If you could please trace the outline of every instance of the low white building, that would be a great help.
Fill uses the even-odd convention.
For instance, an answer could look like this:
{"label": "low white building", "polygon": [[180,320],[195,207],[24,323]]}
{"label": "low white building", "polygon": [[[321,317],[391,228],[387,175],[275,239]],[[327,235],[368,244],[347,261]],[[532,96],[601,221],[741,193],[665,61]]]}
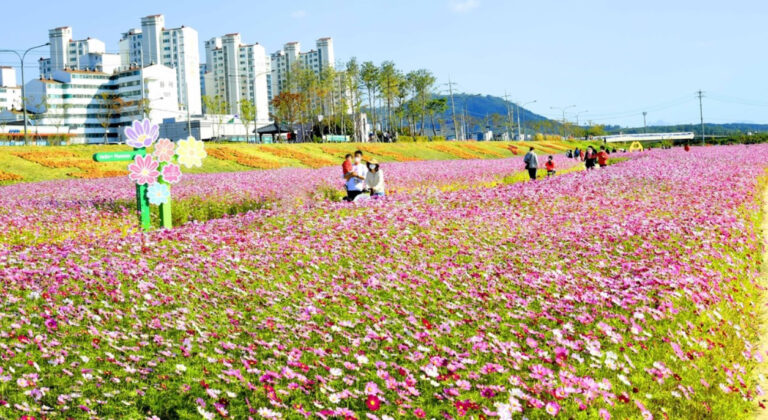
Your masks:
{"label": "low white building", "polygon": [[[123,127],[129,124],[132,120],[142,118],[144,112],[155,122],[159,123],[165,118],[181,116],[176,88],[176,70],[160,65],[155,65],[140,69],[130,69],[112,74],[95,71],[67,70],[54,70],[50,79],[40,79],[29,82],[26,87],[28,99],[28,109],[35,113],[32,121],[35,126],[65,127],[72,136],[71,143],[98,143],[123,141]],[[145,94],[142,97],[142,80]]]}

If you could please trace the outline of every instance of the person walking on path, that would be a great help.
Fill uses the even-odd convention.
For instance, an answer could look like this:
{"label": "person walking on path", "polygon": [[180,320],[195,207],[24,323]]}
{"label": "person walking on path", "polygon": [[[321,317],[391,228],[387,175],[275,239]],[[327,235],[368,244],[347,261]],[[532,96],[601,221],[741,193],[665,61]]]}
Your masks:
{"label": "person walking on path", "polygon": [[608,163],[609,156],[606,150],[605,146],[601,146],[600,151],[597,155],[597,161],[598,165],[602,168],[607,167]]}
{"label": "person walking on path", "polygon": [[367,168],[362,162],[362,152],[358,150],[354,154],[354,164],[350,172],[349,172],[344,176],[347,193],[346,201],[353,201],[356,197],[364,192],[366,183],[365,181],[367,173]]}
{"label": "person walking on path", "polygon": [[385,196],[385,184],[383,171],[380,168],[379,162],[375,159],[372,159],[368,162],[367,167],[368,171],[366,177],[366,186],[370,191],[372,197],[381,197]]}
{"label": "person walking on path", "polygon": [[535,180],[538,168],[538,159],[532,146],[527,153],[524,158],[525,167],[529,174],[530,180]]}
{"label": "person walking on path", "polygon": [[595,166],[597,159],[597,154],[592,146],[589,146],[586,153],[584,154],[583,159],[584,162],[587,170],[591,170],[595,168]]}

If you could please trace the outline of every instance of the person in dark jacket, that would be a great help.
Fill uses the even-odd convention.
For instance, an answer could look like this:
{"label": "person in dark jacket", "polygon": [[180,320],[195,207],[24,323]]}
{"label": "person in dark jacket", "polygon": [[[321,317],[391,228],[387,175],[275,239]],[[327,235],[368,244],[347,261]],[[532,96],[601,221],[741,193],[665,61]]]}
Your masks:
{"label": "person in dark jacket", "polygon": [[538,159],[532,146],[527,153],[524,158],[525,168],[528,172],[531,180],[535,180],[538,168]]}

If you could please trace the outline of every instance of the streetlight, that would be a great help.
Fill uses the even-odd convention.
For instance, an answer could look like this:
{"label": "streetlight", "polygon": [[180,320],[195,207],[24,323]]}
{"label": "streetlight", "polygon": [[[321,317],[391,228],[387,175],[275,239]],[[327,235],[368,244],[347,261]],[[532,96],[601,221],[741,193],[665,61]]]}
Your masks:
{"label": "streetlight", "polygon": [[28,138],[27,115],[26,97],[25,88],[24,61],[25,57],[31,50],[51,45],[49,41],[48,43],[43,44],[26,49],[23,54],[19,54],[17,51],[8,49],[1,49],[0,52],[11,53],[15,54],[20,60],[21,67],[22,89],[22,103],[24,123],[24,129],[25,143]]}
{"label": "streetlight", "polygon": [[582,110],[584,111],[580,111],[576,113],[575,112],[576,123],[577,128],[579,125],[579,116],[582,114],[590,112],[587,110]]}
{"label": "streetlight", "polygon": [[565,137],[565,125],[566,121],[565,114],[568,109],[576,107],[576,105],[568,105],[570,106],[562,107],[550,107],[550,109],[556,110],[560,110],[562,113],[562,123],[563,137]]}
{"label": "streetlight", "polygon": [[520,108],[537,102],[537,100],[532,100],[534,101],[527,102],[522,105],[523,106],[517,105],[517,120],[518,136],[518,140],[521,139],[521,135],[520,114]]}
{"label": "streetlight", "polygon": [[644,132],[647,133],[647,125],[646,121],[647,113],[648,112],[644,111],[641,113],[643,114],[644,128]]}

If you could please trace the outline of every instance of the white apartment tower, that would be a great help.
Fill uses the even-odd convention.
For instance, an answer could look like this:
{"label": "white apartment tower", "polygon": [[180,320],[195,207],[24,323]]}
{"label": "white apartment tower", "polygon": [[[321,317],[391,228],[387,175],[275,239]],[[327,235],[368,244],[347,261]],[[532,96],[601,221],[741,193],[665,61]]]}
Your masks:
{"label": "white apartment tower", "polygon": [[290,42],[284,45],[283,49],[271,54],[271,91],[270,100],[284,90],[288,88],[292,72],[298,69],[297,62],[301,67],[310,69],[319,74],[324,68],[334,67],[334,51],[332,38],[326,37],[316,40],[316,49],[305,52],[301,52],[301,47],[299,42]]}
{"label": "white apartment tower", "polygon": [[96,70],[110,73],[115,70],[120,61],[116,54],[106,54],[104,42],[91,37],[81,40],[72,40],[72,27],[60,27],[49,30],[49,45],[50,58],[40,60],[39,64],[41,77],[49,79],[54,71],[67,69],[76,70]]}
{"label": "white apartment tower", "polygon": [[246,99],[256,106],[256,124],[269,122],[269,99],[268,78],[270,71],[270,65],[264,48],[257,43],[253,44],[243,44],[240,35],[236,33],[232,33],[205,41],[206,61],[205,87],[206,94],[212,96],[220,96],[227,104],[227,114],[239,114],[241,101]]}
{"label": "white apartment tower", "polygon": [[0,66],[0,110],[11,109],[21,109],[22,103],[21,87],[17,84],[16,77],[16,73],[14,68],[9,66]]}
{"label": "white apartment tower", "polygon": [[141,18],[141,29],[133,29],[123,34],[120,44],[120,54],[123,67],[132,65],[145,66],[160,64],[175,69],[177,77],[177,94],[179,102],[188,109],[191,114],[201,114],[200,62],[198,44],[198,35],[196,30],[183,26],[176,28],[165,28],[164,15],[153,15]]}

